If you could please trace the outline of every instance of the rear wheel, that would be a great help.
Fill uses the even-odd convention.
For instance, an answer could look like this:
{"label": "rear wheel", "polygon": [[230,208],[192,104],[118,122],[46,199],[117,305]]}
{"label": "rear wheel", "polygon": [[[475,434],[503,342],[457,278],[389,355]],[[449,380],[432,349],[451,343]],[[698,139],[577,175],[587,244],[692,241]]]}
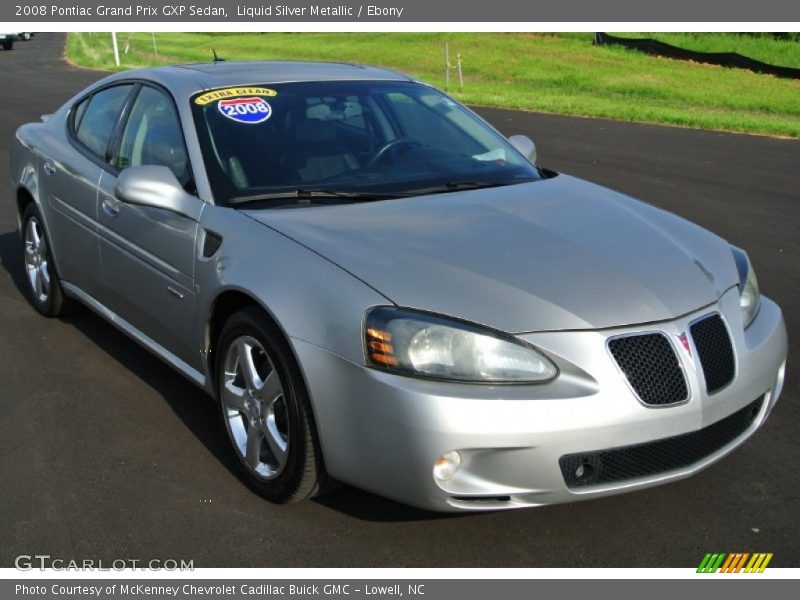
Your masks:
{"label": "rear wheel", "polygon": [[221,420],[243,473],[253,488],[266,499],[278,503],[297,502],[319,494],[327,482],[309,400],[305,385],[290,348],[277,328],[256,308],[248,308],[233,315],[225,324],[220,335],[216,355],[216,378]]}
{"label": "rear wheel", "polygon": [[46,230],[38,210],[32,201],[24,211],[22,221],[22,232],[24,267],[30,302],[38,312],[47,317],[53,317],[62,316],[68,313],[72,307],[72,302],[64,296],[53,261]]}
{"label": "rear wheel", "polygon": [[2,46],[4,50],[11,50],[13,47],[13,41],[11,40],[5,40],[2,42]]}

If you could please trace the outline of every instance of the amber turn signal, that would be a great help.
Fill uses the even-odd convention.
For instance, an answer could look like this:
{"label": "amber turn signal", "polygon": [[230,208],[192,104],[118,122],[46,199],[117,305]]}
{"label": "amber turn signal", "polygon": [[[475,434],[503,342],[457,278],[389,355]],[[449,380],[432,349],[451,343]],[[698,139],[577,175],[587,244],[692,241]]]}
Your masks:
{"label": "amber turn signal", "polygon": [[385,331],[373,328],[366,329],[367,346],[370,359],[376,363],[387,366],[397,366],[398,362],[394,355],[394,348],[390,342],[392,338],[391,334]]}

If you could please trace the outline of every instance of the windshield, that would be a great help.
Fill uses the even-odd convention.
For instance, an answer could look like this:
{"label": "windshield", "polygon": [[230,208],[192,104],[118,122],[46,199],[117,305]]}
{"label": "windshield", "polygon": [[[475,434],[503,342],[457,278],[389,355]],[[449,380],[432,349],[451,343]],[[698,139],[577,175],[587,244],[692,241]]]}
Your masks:
{"label": "windshield", "polygon": [[353,198],[372,194],[377,198],[511,184],[540,179],[539,172],[503,138],[462,106],[429,86],[410,82],[335,81],[294,83],[230,88],[199,94],[191,101],[208,175],[217,201],[230,204],[293,193],[327,194]]}

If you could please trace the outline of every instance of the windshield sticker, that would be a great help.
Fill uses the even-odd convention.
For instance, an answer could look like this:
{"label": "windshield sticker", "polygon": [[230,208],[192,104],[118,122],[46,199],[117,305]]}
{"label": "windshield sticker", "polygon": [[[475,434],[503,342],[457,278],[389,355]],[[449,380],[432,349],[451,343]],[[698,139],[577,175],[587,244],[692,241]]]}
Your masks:
{"label": "windshield sticker", "polygon": [[241,98],[222,99],[218,103],[218,109],[224,116],[239,123],[252,124],[257,124],[265,121],[270,118],[272,111],[270,104],[260,97],[247,97]]}
{"label": "windshield sticker", "polygon": [[237,87],[215,90],[198,96],[194,101],[196,105],[204,106],[216,100],[247,96],[258,96],[273,97],[277,95],[276,91],[268,88],[260,87]]}

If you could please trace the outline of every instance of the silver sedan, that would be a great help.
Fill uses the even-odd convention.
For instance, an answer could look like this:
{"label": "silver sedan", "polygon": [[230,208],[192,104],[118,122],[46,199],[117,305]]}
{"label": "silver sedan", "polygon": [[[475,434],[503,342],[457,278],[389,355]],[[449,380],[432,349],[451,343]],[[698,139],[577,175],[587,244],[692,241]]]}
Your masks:
{"label": "silver sedan", "polygon": [[412,505],[443,511],[501,509],[583,500],[648,487],[689,476],[733,451],[763,424],[781,393],[788,350],[781,309],[761,294],[746,253],[696,225],[637,200],[537,165],[535,145],[522,135],[506,139],[467,108],[424,83],[394,72],[349,64],[217,62],[131,71],[109,76],[74,97],[42,122],[23,125],[13,139],[12,172],[31,303],[43,316],[62,316],[80,303],[91,308],[219,400],[219,416],[244,475],[253,488],[273,502],[301,501],[345,482]]}

